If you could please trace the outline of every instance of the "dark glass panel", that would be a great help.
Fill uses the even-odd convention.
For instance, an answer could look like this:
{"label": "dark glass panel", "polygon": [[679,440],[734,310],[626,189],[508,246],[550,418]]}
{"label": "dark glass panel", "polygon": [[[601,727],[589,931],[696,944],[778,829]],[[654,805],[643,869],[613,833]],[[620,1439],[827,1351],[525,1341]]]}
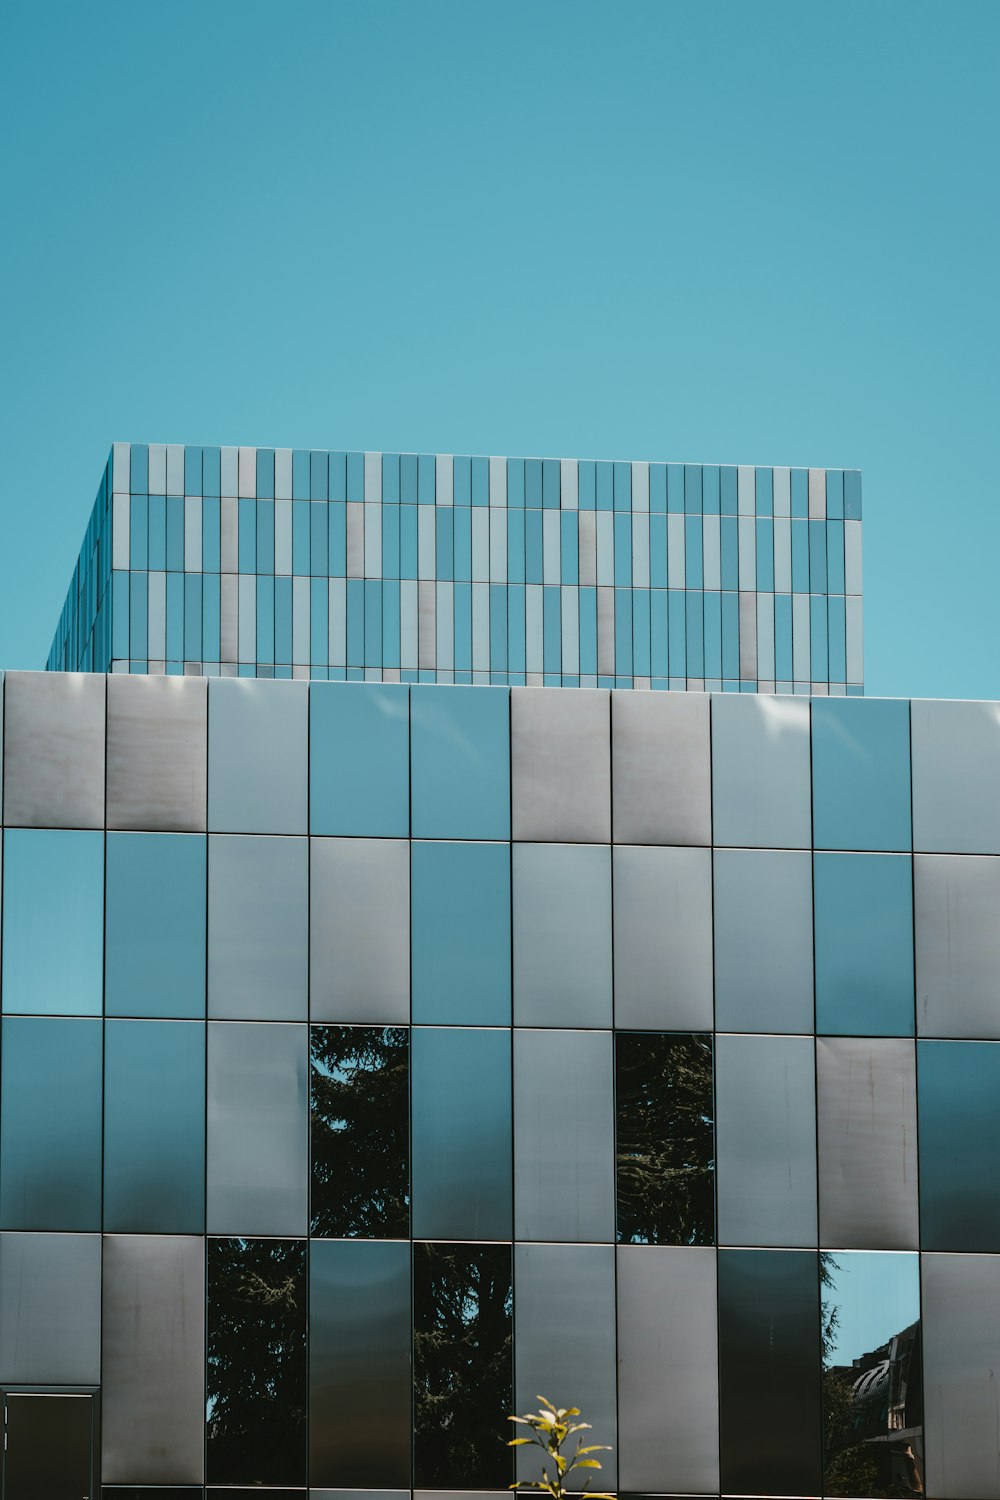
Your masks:
{"label": "dark glass panel", "polygon": [[90,1495],[93,1466],[93,1399],[90,1395],[19,1394],[7,1394],[4,1403],[4,1494],[7,1500],[61,1500],[62,1496]]}
{"label": "dark glass panel", "polygon": [[206,1463],[209,1482],[243,1484],[305,1483],[306,1464],[306,1242],[291,1240],[253,1240],[234,1238],[208,1240],[208,1322]]}
{"label": "dark glass panel", "polygon": [[925,1250],[1000,1253],[1000,1194],[997,1190],[996,1164],[1000,1153],[1000,1044],[993,1042],[956,1041],[922,1041],[917,1044],[918,1122],[921,1248]]}
{"label": "dark glass panel", "polygon": [[714,1171],[713,1053],[711,1037],[701,1035],[621,1031],[616,1037],[616,1139],[618,1242],[658,1244],[712,1244],[715,1238]]}
{"label": "dark glass panel", "polygon": [[740,1249],[718,1251],[719,1296],[721,1483],[725,1494],[803,1496],[820,1494],[821,1448],[820,1396],[821,1370],[819,1282],[816,1254],[806,1251]]}
{"label": "dark glass panel", "polygon": [[312,1170],[311,1233],[320,1237],[405,1238],[409,1232],[409,1029],[399,1027],[320,1026],[311,1028],[311,1136]]}
{"label": "dark glass panel", "polygon": [[458,1245],[421,1243],[414,1246],[414,1408],[415,1484],[420,1487],[502,1488],[512,1479],[511,1451],[506,1446],[512,1391],[512,1254],[510,1245]]}
{"label": "dark glass panel", "polygon": [[[200,1500],[205,1491],[200,1487],[160,1487],[104,1486],[102,1490],[103,1500]],[[228,1489],[222,1492],[228,1497],[238,1496],[241,1492]],[[259,1497],[259,1490],[254,1492]]]}

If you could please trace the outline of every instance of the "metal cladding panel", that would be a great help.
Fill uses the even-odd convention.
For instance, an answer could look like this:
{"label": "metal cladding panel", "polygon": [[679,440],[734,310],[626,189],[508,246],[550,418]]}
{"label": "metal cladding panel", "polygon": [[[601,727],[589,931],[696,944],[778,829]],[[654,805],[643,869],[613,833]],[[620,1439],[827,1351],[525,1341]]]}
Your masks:
{"label": "metal cladding panel", "polygon": [[202,832],[206,827],[207,791],[207,680],[190,677],[154,677],[114,675],[108,678],[107,795],[107,827],[113,829]]}
{"label": "metal cladding panel", "polygon": [[610,1026],[612,1017],[612,951],[611,850],[605,845],[514,844],[513,848],[514,1020],[520,1026]]}
{"label": "metal cladding panel", "polygon": [[213,679],[209,689],[208,788],[208,826],[212,831],[272,834],[305,834],[307,830],[308,776],[308,689],[305,683],[283,683],[273,686],[255,681]]}
{"label": "metal cladding panel", "polygon": [[35,827],[102,828],[104,824],[106,679],[85,673],[7,673],[3,690],[4,728],[3,802],[5,822],[10,826]]}
{"label": "metal cladding panel", "polygon": [[0,1233],[0,1383],[48,1386],[98,1384],[101,1377],[101,1246],[98,1234]]}
{"label": "metal cladding panel", "polygon": [[926,1494],[962,1498],[966,1500],[995,1500],[1000,1494],[997,1433],[1000,1429],[1000,1388],[996,1379],[997,1353],[1000,1348],[1000,1255],[930,1254],[921,1256],[926,1440]]}
{"label": "metal cladding panel", "polygon": [[811,838],[810,765],[810,714],[807,700],[780,697],[724,694],[712,697],[713,838],[718,845],[782,848],[809,848]]}
{"label": "metal cladding panel", "polygon": [[348,838],[311,840],[311,1011],[313,1020],[359,1023],[407,1023],[410,1018],[410,849],[407,840]]}
{"label": "metal cladding panel", "polygon": [[1000,1007],[997,1003],[997,975],[1000,970],[1000,858],[975,855],[923,855],[914,857],[914,899],[918,1035],[930,1037],[1000,1039]]}
{"label": "metal cladding panel", "polygon": [[205,1264],[203,1239],[183,1236],[108,1235],[104,1240],[102,1477],[105,1483],[160,1484],[200,1483],[204,1476]]}
{"label": "metal cladding panel", "polygon": [[611,694],[612,740],[613,834],[615,841],[630,844],[707,845],[711,840],[710,700],[708,695],[618,692]]}
{"label": "metal cladding panel", "polygon": [[917,1142],[915,1057],[914,1043],[904,1038],[818,1038],[817,1043],[817,1086],[820,1244],[847,1249],[905,1250],[918,1248]]}
{"label": "metal cladding panel", "polygon": [[720,1030],[748,1032],[805,1033],[813,1030],[813,920],[811,855],[805,851],[738,849],[716,849],[713,857],[716,1023]]}
{"label": "metal cladding panel", "polygon": [[615,1026],[665,1030],[711,1030],[713,1021],[712,858],[710,849],[616,846],[613,853],[614,915]]}
{"label": "metal cladding panel", "polygon": [[913,804],[913,846],[916,851],[942,853],[1000,854],[1000,798],[996,795],[1000,784],[1000,703],[914,700],[911,705]]}
{"label": "metal cladding panel", "polygon": [[619,1485],[623,1491],[653,1493],[718,1492],[719,1454],[716,1251],[712,1248],[632,1246],[617,1248],[619,1451]]}
{"label": "metal cladding panel", "polygon": [[528,841],[608,843],[611,837],[610,742],[609,693],[590,689],[567,694],[554,689],[514,688],[511,693],[513,838]]}

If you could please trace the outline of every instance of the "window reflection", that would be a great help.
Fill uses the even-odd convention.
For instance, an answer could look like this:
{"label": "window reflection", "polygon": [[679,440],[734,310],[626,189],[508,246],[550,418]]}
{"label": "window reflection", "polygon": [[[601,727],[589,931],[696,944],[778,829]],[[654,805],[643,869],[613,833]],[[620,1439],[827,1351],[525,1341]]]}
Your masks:
{"label": "window reflection", "polygon": [[820,1256],[823,1380],[825,1495],[840,1497],[915,1497],[924,1494],[919,1272],[917,1254],[882,1252],[827,1252]]}
{"label": "window reflection", "polygon": [[208,1324],[206,1464],[210,1484],[304,1483],[306,1462],[306,1242],[289,1240],[251,1240],[235,1237],[208,1241]]}
{"label": "window reflection", "polygon": [[416,1485],[499,1489],[511,1482],[512,1470],[506,1423],[512,1400],[512,1261],[510,1245],[461,1245],[420,1243],[414,1246],[414,1451]]}
{"label": "window reflection", "polygon": [[311,1028],[312,1234],[330,1237],[406,1237],[409,1232],[409,1030],[397,1027],[320,1026]]}
{"label": "window reflection", "polygon": [[620,1032],[616,1037],[616,1129],[618,1241],[653,1244],[712,1244],[715,1232],[714,1199],[714,1168],[713,1054],[711,1037],[700,1035]]}

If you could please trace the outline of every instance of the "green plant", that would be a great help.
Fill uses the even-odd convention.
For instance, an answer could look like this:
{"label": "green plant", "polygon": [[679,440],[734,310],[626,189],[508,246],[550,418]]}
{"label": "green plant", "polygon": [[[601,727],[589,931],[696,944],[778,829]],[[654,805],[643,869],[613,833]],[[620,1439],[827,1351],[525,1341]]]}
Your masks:
{"label": "green plant", "polygon": [[[552,1466],[551,1478],[548,1467],[543,1466],[541,1478],[511,1483],[508,1488],[515,1490],[537,1490],[546,1493],[554,1500],[563,1500],[568,1493],[586,1492],[591,1500],[614,1500],[610,1494],[589,1491],[590,1476],[571,1490],[566,1487],[569,1476],[579,1469],[601,1470],[601,1462],[589,1456],[599,1451],[611,1451],[609,1445],[584,1445],[579,1434],[591,1430],[591,1423],[571,1420],[582,1415],[577,1408],[556,1408],[545,1397],[537,1396],[543,1408],[537,1413],[508,1417],[509,1421],[531,1428],[531,1437],[517,1437],[509,1441],[508,1446],[534,1445],[540,1448]],[[576,1448],[571,1454],[562,1452],[564,1445],[576,1435]]]}

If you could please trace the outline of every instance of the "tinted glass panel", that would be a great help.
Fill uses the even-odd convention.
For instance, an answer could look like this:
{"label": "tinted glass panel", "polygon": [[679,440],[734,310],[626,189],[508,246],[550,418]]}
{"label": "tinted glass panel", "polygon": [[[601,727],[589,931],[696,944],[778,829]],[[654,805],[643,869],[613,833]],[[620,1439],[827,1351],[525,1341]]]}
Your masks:
{"label": "tinted glass panel", "polygon": [[714,1130],[712,1042],[708,1036],[649,1033],[617,1033],[616,1041],[616,1125],[618,1241],[646,1244],[711,1244],[714,1239]]}
{"label": "tinted glass panel", "polygon": [[97,832],[7,829],[4,834],[3,971],[3,1010],[49,1014],[99,1015],[102,1009],[104,836]]}
{"label": "tinted glass panel", "polygon": [[816,951],[816,1027],[820,1033],[911,1035],[913,1030],[913,918],[911,858],[845,853],[821,853],[814,856],[815,943]]}
{"label": "tinted glass panel", "polygon": [[313,684],[310,691],[310,831],[315,834],[405,837],[409,830],[409,772],[408,687],[395,685]]}
{"label": "tinted glass panel", "polygon": [[105,1027],[105,1103],[104,1182],[105,1229],[149,1233],[193,1234],[202,1232],[204,1224],[205,1027],[196,1023],[110,1020]]}
{"label": "tinted glass panel", "polygon": [[510,947],[510,846],[506,844],[444,843],[413,843],[412,850],[412,1011],[414,1022],[447,1025],[505,1025],[511,1020]]}
{"label": "tinted glass panel", "polygon": [[106,1010],[109,1015],[192,1018],[205,1015],[206,840],[200,835],[110,833],[107,842],[107,903]]}
{"label": "tinted glass panel", "polygon": [[213,836],[209,845],[209,1014],[214,1018],[298,1020],[306,1018],[308,986],[308,841],[296,838]]}
{"label": "tinted glass panel", "polygon": [[907,851],[911,848],[910,796],[909,705],[907,701],[868,699],[829,698],[812,700],[814,846],[825,849]]}
{"label": "tinted glass panel", "polygon": [[311,1028],[311,1154],[312,1170],[311,1233],[331,1237],[406,1237],[409,1229],[409,1030],[405,1028],[376,1028],[324,1026]]}
{"label": "tinted glass panel", "polygon": [[235,1239],[208,1240],[208,1338],[206,1463],[209,1482],[254,1484],[306,1482],[306,1246],[304,1241]]}
{"label": "tinted glass panel", "polygon": [[413,1248],[414,1342],[414,1439],[415,1483],[420,1486],[499,1488],[511,1482],[511,1451],[506,1444],[512,1393],[512,1273],[510,1245],[473,1246],[444,1244],[416,1244]]}
{"label": "tinted glass panel", "polygon": [[714,856],[714,914],[716,993],[716,1026],[727,1031],[806,1032],[813,1028],[812,982],[813,978],[811,874],[809,853],[767,850],[716,850]]}
{"label": "tinted glass panel", "polygon": [[1000,1196],[992,1189],[1000,1150],[1000,1045],[987,1042],[922,1041],[917,1044],[921,1246],[927,1250],[1000,1251]]}
{"label": "tinted glass panel", "polygon": [[506,839],[510,837],[509,693],[501,688],[464,688],[456,692],[452,686],[427,686],[414,690],[411,695],[412,835],[423,838]]}

